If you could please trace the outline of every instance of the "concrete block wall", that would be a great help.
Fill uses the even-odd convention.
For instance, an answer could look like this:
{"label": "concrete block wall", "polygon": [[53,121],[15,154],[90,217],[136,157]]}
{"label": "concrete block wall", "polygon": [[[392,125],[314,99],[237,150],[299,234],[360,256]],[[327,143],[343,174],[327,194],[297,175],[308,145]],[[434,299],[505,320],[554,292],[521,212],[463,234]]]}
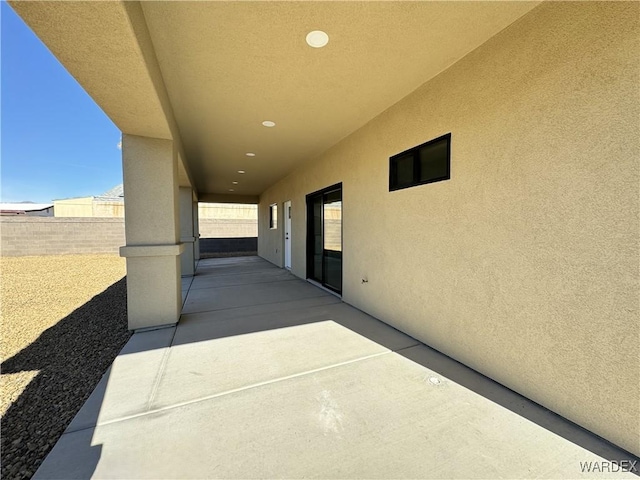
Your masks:
{"label": "concrete block wall", "polygon": [[[0,218],[0,247],[2,256],[19,256],[94,253],[118,253],[119,247],[125,245],[124,218],[77,217],[73,218],[8,216]],[[219,239],[248,239],[257,244],[257,221],[242,219],[205,219],[200,221],[200,234],[202,238]],[[207,246],[207,253],[212,253],[217,248],[223,248],[223,252],[228,252],[224,243],[217,241]],[[255,251],[257,248],[242,246],[233,251]]]}
{"label": "concrete block wall", "polygon": [[0,247],[2,256],[21,256],[92,253],[118,253],[119,247],[125,244],[124,223],[123,218],[66,218],[44,217],[1,217],[0,222]]}
{"label": "concrete block wall", "polygon": [[233,238],[258,237],[258,226],[257,219],[222,219],[200,218],[199,221],[200,238]]}

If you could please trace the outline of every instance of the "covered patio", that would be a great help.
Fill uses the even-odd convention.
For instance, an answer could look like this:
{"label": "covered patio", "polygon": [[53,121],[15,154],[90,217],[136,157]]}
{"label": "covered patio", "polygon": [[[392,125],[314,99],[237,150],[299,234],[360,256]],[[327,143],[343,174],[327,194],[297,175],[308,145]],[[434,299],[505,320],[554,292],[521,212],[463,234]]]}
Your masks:
{"label": "covered patio", "polygon": [[603,465],[616,469],[608,460],[633,460],[628,454],[564,419],[376,319],[342,302],[339,298],[257,257],[200,260],[194,277],[182,279],[184,309],[180,322],[174,327],[135,333],[33,478],[439,478],[635,478],[631,473],[601,471]]}
{"label": "covered patio", "polygon": [[[640,4],[636,2],[507,1],[503,2],[294,2],[80,2],[12,0],[8,2],[122,132],[126,241],[119,254],[126,258],[128,329],[137,332],[40,471],[40,476],[159,477],[579,477],[583,459],[621,459],[640,455],[639,195],[640,109]],[[200,260],[198,202],[258,204],[258,260]]]}

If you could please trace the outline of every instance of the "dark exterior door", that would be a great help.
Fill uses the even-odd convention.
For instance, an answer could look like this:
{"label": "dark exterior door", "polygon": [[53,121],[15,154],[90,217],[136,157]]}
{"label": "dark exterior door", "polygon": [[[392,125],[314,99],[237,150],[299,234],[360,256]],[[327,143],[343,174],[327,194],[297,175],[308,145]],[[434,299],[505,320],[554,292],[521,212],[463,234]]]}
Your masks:
{"label": "dark exterior door", "polygon": [[307,277],[338,293],[342,293],[342,185],[338,184],[311,194],[307,196]]}

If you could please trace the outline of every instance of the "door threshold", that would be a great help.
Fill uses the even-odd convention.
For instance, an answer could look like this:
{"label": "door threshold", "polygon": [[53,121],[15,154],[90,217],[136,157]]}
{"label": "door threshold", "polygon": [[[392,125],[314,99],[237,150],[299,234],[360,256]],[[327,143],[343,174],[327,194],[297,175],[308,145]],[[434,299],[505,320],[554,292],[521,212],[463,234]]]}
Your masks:
{"label": "door threshold", "polygon": [[324,286],[318,282],[314,280],[310,279],[307,279],[307,282],[331,294],[335,296],[340,299],[342,299],[342,295]]}

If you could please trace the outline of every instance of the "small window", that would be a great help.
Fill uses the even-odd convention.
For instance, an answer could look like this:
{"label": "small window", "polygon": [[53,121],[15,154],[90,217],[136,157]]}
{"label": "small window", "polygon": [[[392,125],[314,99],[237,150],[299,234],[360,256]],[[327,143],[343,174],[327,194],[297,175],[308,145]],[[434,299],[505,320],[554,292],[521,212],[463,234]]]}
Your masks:
{"label": "small window", "polygon": [[277,204],[270,205],[269,225],[270,229],[277,229]]}
{"label": "small window", "polygon": [[451,133],[445,135],[390,157],[389,190],[392,191],[419,185],[450,179],[450,145]]}

